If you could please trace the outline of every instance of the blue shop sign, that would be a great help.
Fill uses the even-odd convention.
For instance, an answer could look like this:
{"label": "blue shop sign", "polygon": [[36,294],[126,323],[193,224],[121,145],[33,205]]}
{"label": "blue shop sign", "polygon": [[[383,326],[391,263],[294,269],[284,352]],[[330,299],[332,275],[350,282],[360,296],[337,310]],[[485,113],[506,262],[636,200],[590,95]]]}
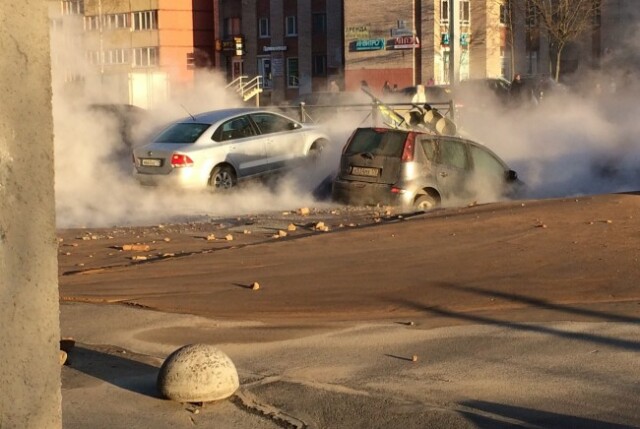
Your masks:
{"label": "blue shop sign", "polygon": [[385,39],[380,38],[378,39],[365,39],[357,40],[355,46],[355,51],[362,51],[381,50],[385,49]]}

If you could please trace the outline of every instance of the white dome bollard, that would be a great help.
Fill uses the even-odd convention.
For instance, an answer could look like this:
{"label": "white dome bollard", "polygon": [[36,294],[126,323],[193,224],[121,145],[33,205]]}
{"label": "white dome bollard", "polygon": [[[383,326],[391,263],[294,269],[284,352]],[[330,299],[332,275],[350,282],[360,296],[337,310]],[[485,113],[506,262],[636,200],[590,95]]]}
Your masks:
{"label": "white dome bollard", "polygon": [[208,402],[223,399],[232,395],[239,388],[239,378],[235,366],[229,357],[215,346],[206,344],[193,344],[179,348],[166,358],[160,369],[157,380],[157,387],[161,394],[169,399],[180,402]]}

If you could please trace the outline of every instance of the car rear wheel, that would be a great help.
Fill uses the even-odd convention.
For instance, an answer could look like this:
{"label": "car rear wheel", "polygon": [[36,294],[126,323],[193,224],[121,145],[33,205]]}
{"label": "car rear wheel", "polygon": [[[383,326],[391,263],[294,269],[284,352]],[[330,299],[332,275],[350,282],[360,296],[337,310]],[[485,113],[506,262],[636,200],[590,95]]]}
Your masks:
{"label": "car rear wheel", "polygon": [[413,205],[414,209],[422,211],[427,211],[432,209],[436,207],[437,202],[432,196],[428,195],[419,195],[415,200]]}
{"label": "car rear wheel", "polygon": [[235,173],[231,167],[227,166],[216,166],[213,170],[211,175],[210,182],[212,190],[216,191],[220,191],[229,189],[236,185],[236,181],[237,181]]}

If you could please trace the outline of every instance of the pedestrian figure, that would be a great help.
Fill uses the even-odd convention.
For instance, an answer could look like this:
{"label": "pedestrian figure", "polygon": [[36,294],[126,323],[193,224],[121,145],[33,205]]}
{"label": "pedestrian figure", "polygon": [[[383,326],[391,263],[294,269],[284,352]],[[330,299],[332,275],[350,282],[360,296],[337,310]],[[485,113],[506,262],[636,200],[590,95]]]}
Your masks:
{"label": "pedestrian figure", "polygon": [[416,86],[416,92],[412,98],[411,103],[413,104],[422,105],[427,102],[426,97],[425,89],[423,85],[420,84]]}
{"label": "pedestrian figure", "polygon": [[510,100],[512,104],[516,105],[520,105],[522,102],[522,94],[524,85],[521,79],[521,74],[516,74],[511,84],[509,92]]}
{"label": "pedestrian figure", "polygon": [[332,93],[336,93],[340,92],[340,89],[338,85],[335,80],[331,80],[329,87],[329,92]]}
{"label": "pedestrian figure", "polygon": [[392,93],[392,89],[390,84],[388,80],[386,80],[382,88],[382,93],[385,97],[386,96]]}

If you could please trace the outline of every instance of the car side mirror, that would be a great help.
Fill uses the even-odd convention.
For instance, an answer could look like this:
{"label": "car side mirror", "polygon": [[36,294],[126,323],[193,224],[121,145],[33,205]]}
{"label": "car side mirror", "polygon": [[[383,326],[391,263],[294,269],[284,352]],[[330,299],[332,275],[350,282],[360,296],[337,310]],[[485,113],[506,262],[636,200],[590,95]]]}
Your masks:
{"label": "car side mirror", "polygon": [[509,182],[513,182],[518,180],[518,176],[517,172],[513,170],[510,170],[506,172],[506,180]]}
{"label": "car side mirror", "polygon": [[290,122],[288,128],[290,130],[294,130],[299,128],[299,124],[298,124],[294,122]]}

